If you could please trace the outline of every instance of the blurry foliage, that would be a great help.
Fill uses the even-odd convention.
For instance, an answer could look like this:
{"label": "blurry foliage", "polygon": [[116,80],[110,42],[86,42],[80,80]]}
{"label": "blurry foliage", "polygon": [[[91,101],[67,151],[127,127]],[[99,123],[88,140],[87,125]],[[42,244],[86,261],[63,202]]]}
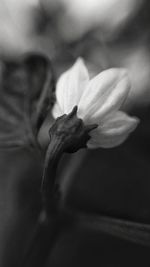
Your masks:
{"label": "blurry foliage", "polygon": [[0,118],[1,123],[0,140],[0,147],[15,147],[20,146],[33,145],[37,143],[36,138],[38,134],[39,129],[46,115],[48,110],[54,101],[53,97],[54,79],[50,63],[47,58],[42,57],[44,56],[37,55],[31,54],[33,55],[26,55],[23,59],[22,57],[15,61],[4,61],[1,65],[1,78],[0,85],[1,83]]}

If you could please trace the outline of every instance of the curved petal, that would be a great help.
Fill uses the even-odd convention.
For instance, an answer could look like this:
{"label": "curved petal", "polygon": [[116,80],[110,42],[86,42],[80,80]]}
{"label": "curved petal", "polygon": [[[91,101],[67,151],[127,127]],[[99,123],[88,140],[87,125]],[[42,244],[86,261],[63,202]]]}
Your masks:
{"label": "curved petal", "polygon": [[90,133],[91,137],[91,138],[88,143],[88,147],[91,148],[103,147],[104,148],[111,148],[119,145],[124,142],[131,132],[134,131],[140,121],[137,118],[128,116],[128,115],[123,112],[119,111],[114,113],[107,117],[106,121],[96,129]]}
{"label": "curved petal", "polygon": [[125,100],[129,92],[130,86],[129,80],[128,77],[126,70],[122,69],[117,69],[113,68],[115,69],[110,69],[102,72],[89,82],[89,84],[83,94],[80,100],[79,105],[79,114],[84,120],[84,121],[93,123],[94,122],[99,123],[101,119],[102,119],[111,112],[113,111],[117,111]]}
{"label": "curved petal", "polygon": [[58,102],[57,101],[54,105],[53,109],[52,110],[52,115],[55,119],[59,117],[64,114],[64,113],[61,108]]}
{"label": "curved petal", "polygon": [[[56,89],[56,100],[58,103],[61,109],[63,114],[65,113],[69,113],[75,105],[77,105],[85,87],[86,86],[88,81],[89,81],[89,77],[88,72],[83,60],[80,57],[73,66],[73,67],[61,75],[58,81]],[[55,112],[53,112],[54,114],[55,116]]]}

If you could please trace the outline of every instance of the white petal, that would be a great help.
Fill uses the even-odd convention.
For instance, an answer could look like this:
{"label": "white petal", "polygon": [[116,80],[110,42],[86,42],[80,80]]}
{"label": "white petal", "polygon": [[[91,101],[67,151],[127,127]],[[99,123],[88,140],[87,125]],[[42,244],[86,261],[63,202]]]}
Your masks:
{"label": "white petal", "polygon": [[54,105],[53,109],[52,110],[52,114],[55,119],[59,117],[64,114],[61,108],[58,103],[57,101]]}
{"label": "white petal", "polygon": [[111,148],[119,145],[124,142],[131,132],[134,131],[140,121],[137,118],[128,116],[128,115],[123,112],[119,111],[114,113],[107,117],[106,121],[96,129],[90,133],[91,137],[91,138],[88,143],[88,147],[91,148],[103,147],[104,148]]}
{"label": "white petal", "polygon": [[111,112],[114,111],[118,110],[122,104],[125,100],[128,94],[130,89],[130,85],[128,77],[126,70],[122,69],[117,69],[113,68],[115,69],[110,69],[102,72],[93,79],[90,82],[83,94],[79,103],[79,113],[80,117],[84,119],[84,121],[93,123],[94,122],[98,122],[107,115]]}
{"label": "white petal", "polygon": [[76,62],[71,69],[62,74],[58,81],[56,88],[56,100],[58,103],[63,113],[69,113],[75,105],[77,105],[85,87],[89,81],[89,77],[88,72],[83,60],[79,58]]}

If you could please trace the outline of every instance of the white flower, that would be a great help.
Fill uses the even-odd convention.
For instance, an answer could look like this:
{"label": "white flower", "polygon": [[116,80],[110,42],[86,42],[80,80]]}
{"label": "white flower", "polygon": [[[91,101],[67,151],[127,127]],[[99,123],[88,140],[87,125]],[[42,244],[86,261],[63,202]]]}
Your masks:
{"label": "white flower", "polygon": [[52,113],[55,119],[56,118],[64,114],[68,114],[76,104],[78,107],[78,117],[82,119],[85,124],[90,124],[97,123],[99,127],[90,133],[91,137],[87,144],[89,148],[93,148],[102,147],[107,148],[114,147],[121,144],[136,127],[139,121],[137,118],[128,116],[127,114],[120,110],[121,107],[128,95],[130,88],[130,84],[126,70],[114,68],[103,71],[91,80],[89,80],[89,74],[83,60],[79,58],[73,66],[73,67],[61,75],[58,81],[56,89],[56,101]]}

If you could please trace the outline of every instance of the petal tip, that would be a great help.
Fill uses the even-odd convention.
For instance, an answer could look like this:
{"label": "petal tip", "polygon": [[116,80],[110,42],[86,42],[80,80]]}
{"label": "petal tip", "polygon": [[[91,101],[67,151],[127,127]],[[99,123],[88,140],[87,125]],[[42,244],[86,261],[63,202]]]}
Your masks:
{"label": "petal tip", "polygon": [[87,67],[86,67],[84,59],[82,57],[78,57],[80,58],[77,58],[73,66],[74,69],[74,67],[77,68],[81,69],[82,67],[82,70],[86,71],[87,72],[88,72]]}
{"label": "petal tip", "polygon": [[136,117],[131,117],[132,122],[131,127],[131,131],[130,132],[134,131],[136,129],[140,122],[140,119]]}

